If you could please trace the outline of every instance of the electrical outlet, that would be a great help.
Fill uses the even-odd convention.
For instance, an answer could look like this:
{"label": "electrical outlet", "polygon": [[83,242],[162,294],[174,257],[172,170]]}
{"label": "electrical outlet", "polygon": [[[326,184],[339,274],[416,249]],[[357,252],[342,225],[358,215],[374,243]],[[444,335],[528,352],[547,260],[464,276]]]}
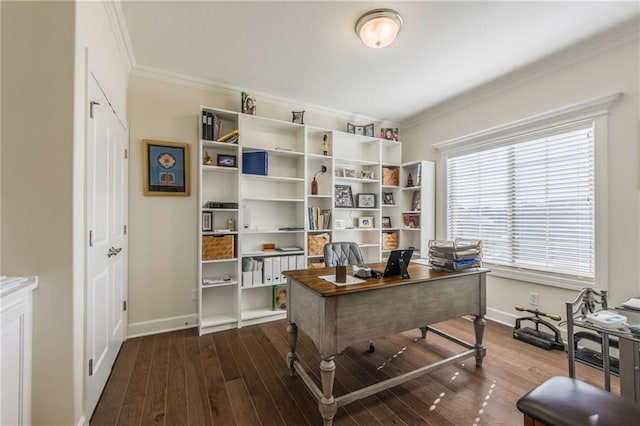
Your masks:
{"label": "electrical outlet", "polygon": [[198,290],[196,289],[192,289],[192,299],[193,301],[197,301],[198,299]]}
{"label": "electrical outlet", "polygon": [[529,295],[529,304],[535,306],[539,305],[538,304],[538,293],[530,292]]}

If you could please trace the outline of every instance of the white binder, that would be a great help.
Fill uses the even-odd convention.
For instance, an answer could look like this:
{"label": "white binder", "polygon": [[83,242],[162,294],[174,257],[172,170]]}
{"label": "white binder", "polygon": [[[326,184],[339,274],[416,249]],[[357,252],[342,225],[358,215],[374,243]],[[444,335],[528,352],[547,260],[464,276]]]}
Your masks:
{"label": "white binder", "polygon": [[286,278],[283,273],[283,272],[291,269],[289,265],[289,256],[282,256],[281,258],[280,256],[281,264],[281,282],[284,283],[286,282]]}
{"label": "white binder", "polygon": [[269,285],[273,284],[273,263],[272,258],[264,258],[263,265],[263,282],[265,285]]}
{"label": "white binder", "polygon": [[278,284],[282,283],[281,266],[281,257],[273,257],[272,260],[272,276],[273,278],[272,283],[274,284]]}
{"label": "white binder", "polygon": [[290,255],[289,257],[288,255],[288,260],[289,268],[290,270],[301,269],[297,264],[296,256],[294,255]]}
{"label": "white binder", "polygon": [[296,269],[306,269],[306,267],[304,259],[304,255],[297,255],[296,258]]}

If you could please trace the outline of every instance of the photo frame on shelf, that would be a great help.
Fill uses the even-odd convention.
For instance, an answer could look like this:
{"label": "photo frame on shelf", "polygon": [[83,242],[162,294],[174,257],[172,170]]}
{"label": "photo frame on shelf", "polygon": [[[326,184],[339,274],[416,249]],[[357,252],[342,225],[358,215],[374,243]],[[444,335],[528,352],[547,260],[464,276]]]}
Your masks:
{"label": "photo frame on shelf", "polygon": [[380,131],[380,137],[387,140],[398,141],[399,141],[399,135],[398,128],[381,128]]}
{"label": "photo frame on shelf", "polygon": [[394,199],[393,192],[383,192],[382,195],[382,204],[385,205],[395,205]]}
{"label": "photo frame on shelf", "polygon": [[364,135],[369,137],[373,137],[374,135],[374,125],[372,122],[371,124],[365,125],[364,128]]}
{"label": "photo frame on shelf", "polygon": [[350,178],[355,178],[356,176],[356,172],[354,168],[343,167],[343,177]]}
{"label": "photo frame on shelf", "polygon": [[276,311],[279,310],[287,310],[287,285],[277,285],[272,287],[272,310]]}
{"label": "photo frame on shelf", "polygon": [[356,208],[376,208],[376,193],[358,193],[356,197]]}
{"label": "photo frame on shelf", "polygon": [[241,94],[241,109],[243,113],[252,115],[256,115],[256,102],[255,98],[246,92],[242,91]]}
{"label": "photo frame on shelf", "polygon": [[345,220],[341,220],[339,219],[334,221],[334,229],[346,229],[346,225]]}
{"label": "photo frame on shelf", "polygon": [[421,191],[417,190],[413,192],[411,211],[420,211],[421,209]]}
{"label": "photo frame on shelf", "polygon": [[143,184],[143,192],[145,196],[160,196],[164,195],[175,196],[190,196],[190,166],[189,161],[190,157],[189,144],[183,143],[159,141],[155,140],[143,140],[143,169],[144,175]]}
{"label": "photo frame on shelf", "polygon": [[404,228],[415,229],[420,228],[420,215],[415,213],[403,213],[403,224]]}
{"label": "photo frame on shelf", "polygon": [[381,227],[384,228],[392,228],[391,217],[387,216],[383,216],[382,218]]}
{"label": "photo frame on shelf", "polygon": [[343,170],[339,168],[335,168],[334,173],[335,176],[338,177],[342,177],[343,173]]}
{"label": "photo frame on shelf", "polygon": [[213,213],[211,212],[202,212],[202,231],[205,232],[211,232],[213,229],[212,221],[213,219]]}
{"label": "photo frame on shelf", "polygon": [[352,189],[350,185],[335,185],[335,207],[340,208],[353,208],[353,200]]}
{"label": "photo frame on shelf", "polygon": [[236,155],[226,154],[217,154],[217,166],[224,167],[237,167],[237,159]]}
{"label": "photo frame on shelf", "polygon": [[358,220],[358,228],[373,228],[373,217],[359,217]]}
{"label": "photo frame on shelf", "polygon": [[374,172],[371,170],[362,170],[360,173],[360,178],[365,179],[374,179]]}
{"label": "photo frame on shelf", "polygon": [[292,111],[292,122],[298,124],[304,124],[304,115],[305,111],[304,110],[302,111]]}

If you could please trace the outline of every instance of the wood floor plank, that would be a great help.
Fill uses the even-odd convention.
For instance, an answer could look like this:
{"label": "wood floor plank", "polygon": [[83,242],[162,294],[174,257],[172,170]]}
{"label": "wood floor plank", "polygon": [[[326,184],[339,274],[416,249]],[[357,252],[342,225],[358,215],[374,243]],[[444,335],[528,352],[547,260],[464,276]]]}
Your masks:
{"label": "wood floor plank", "polygon": [[220,425],[227,426],[236,425],[230,400],[225,385],[224,378],[218,358],[217,353],[212,334],[200,336],[198,340],[204,373],[211,418],[214,425]]}
{"label": "wood floor plank", "polygon": [[212,424],[211,412],[208,399],[202,360],[199,347],[197,329],[185,330],[185,368],[188,412],[189,424],[208,425]]}
{"label": "wood floor plank", "polygon": [[[317,403],[299,377],[289,377],[286,356],[289,350],[286,319],[268,323],[200,336],[195,329],[127,340],[124,345],[91,421],[91,425],[136,425],[157,424],[220,425],[322,425]],[[511,328],[488,321],[485,333],[486,356],[482,368],[476,368],[474,358],[458,362],[338,409],[334,422],[335,426],[406,425],[506,425],[522,424],[522,416],[516,407],[516,400],[550,376],[568,374],[566,354],[560,351],[547,351],[514,339]],[[367,341],[357,342],[335,357],[336,369],[334,396],[343,395],[361,387],[442,359],[465,349],[431,332],[425,341],[416,329],[376,339],[376,351],[372,354],[366,353]],[[319,388],[320,383],[318,350],[306,334],[299,332],[297,349],[299,361]],[[467,319],[457,319],[436,325],[442,330],[470,342],[474,340],[473,324]],[[579,379],[603,388],[602,372],[578,363],[576,370]],[[619,378],[612,377],[612,393],[619,393]],[[165,418],[161,416],[160,403],[163,393],[166,397]],[[166,382],[160,379],[164,368],[161,353],[166,353]]]}
{"label": "wood floor plank", "polygon": [[189,421],[186,392],[185,351],[184,330],[171,331],[170,338],[168,365],[167,388],[166,417],[166,424],[171,426],[188,425]]}
{"label": "wood floor plank", "polygon": [[126,389],[133,371],[134,366],[138,351],[140,347],[140,339],[131,339],[124,342],[116,360],[113,370],[110,376],[93,415],[90,423],[97,426],[110,425],[116,424],[125,395]]}
{"label": "wood floor plank", "polygon": [[146,336],[141,338],[140,345],[134,365],[132,374],[126,390],[125,395],[117,422],[118,425],[126,426],[131,425],[138,425],[140,422],[150,370],[151,360],[156,338],[157,337],[156,336]]}
{"label": "wood floor plank", "polygon": [[234,417],[239,425],[260,425],[261,423],[258,416],[244,381],[241,377],[224,383],[227,389],[233,409]]}

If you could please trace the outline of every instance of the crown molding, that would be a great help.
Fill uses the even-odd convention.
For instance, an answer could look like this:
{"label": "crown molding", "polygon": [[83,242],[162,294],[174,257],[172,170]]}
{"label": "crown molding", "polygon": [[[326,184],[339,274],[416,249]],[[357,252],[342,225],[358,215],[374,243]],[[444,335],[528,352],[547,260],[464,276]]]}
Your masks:
{"label": "crown molding", "polygon": [[[130,75],[161,81],[168,83],[209,91],[223,95],[238,96],[240,92],[247,91],[247,88],[242,88],[208,79],[182,74],[155,68],[138,65],[133,67]],[[375,122],[373,123],[388,122],[377,118],[359,115],[355,115],[352,113],[281,97],[274,96],[266,93],[253,90],[248,90],[254,95],[260,98],[261,102],[265,101],[276,106],[309,112],[343,119],[347,122],[361,120],[364,122]],[[395,125],[395,123],[390,123],[390,126]]]}
{"label": "crown molding", "polygon": [[618,47],[640,40],[640,18],[635,18],[611,30],[570,47],[490,82],[451,98],[410,117],[401,123],[402,128],[410,128],[427,122],[441,115],[446,114],[512,89],[529,81],[552,74],[562,69],[603,54]]}
{"label": "crown molding", "polygon": [[129,72],[136,66],[136,61],[126,23],[122,9],[121,0],[103,0],[103,4],[117,44],[126,67]]}

